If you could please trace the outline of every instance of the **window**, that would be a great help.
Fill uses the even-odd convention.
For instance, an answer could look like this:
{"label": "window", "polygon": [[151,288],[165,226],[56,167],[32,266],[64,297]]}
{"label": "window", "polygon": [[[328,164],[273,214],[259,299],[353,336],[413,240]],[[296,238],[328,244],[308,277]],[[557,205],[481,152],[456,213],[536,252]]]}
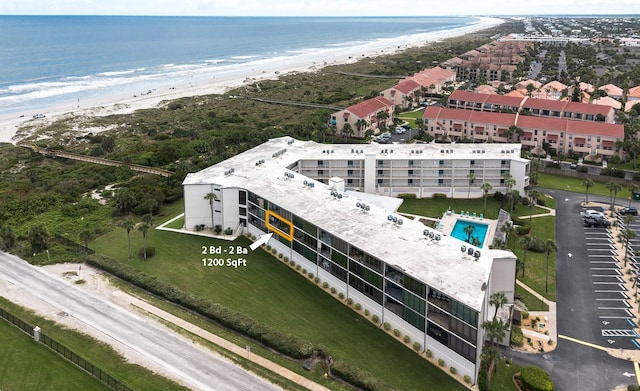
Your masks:
{"label": "window", "polygon": [[471,160],[470,163],[470,165],[475,165],[475,160]]}
{"label": "window", "polygon": [[324,175],[324,170],[318,170],[318,175],[320,176]]}
{"label": "window", "polygon": [[413,179],[408,179],[408,185],[412,185],[414,183]]}
{"label": "window", "polygon": [[354,172],[354,171],[350,169],[347,173],[348,173],[348,176],[352,176]]}
{"label": "window", "polygon": [[411,176],[414,174],[414,170],[410,169],[409,171],[408,169],[408,175]]}
{"label": "window", "polygon": [[352,167],[354,163],[353,160],[348,160],[347,163],[348,167]]}
{"label": "window", "polygon": [[322,160],[318,160],[317,163],[317,164],[320,168],[321,165],[322,167],[324,163]]}

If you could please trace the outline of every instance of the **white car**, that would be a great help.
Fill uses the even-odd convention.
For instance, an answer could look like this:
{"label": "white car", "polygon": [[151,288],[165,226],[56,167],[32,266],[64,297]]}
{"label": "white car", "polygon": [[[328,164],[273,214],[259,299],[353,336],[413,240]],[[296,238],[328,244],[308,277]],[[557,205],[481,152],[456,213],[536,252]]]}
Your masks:
{"label": "white car", "polygon": [[584,218],[591,217],[599,217],[604,218],[605,216],[603,212],[598,211],[590,209],[588,209],[581,212],[581,216]]}
{"label": "white car", "polygon": [[395,133],[398,134],[405,134],[406,132],[406,130],[402,127],[399,126],[395,128]]}

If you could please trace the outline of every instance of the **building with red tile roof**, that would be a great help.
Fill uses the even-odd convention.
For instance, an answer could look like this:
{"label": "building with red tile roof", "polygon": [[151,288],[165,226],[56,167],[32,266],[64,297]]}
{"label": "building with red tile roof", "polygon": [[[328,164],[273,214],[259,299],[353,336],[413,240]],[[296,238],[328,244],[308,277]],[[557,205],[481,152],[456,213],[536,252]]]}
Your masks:
{"label": "building with red tile roof", "polygon": [[635,101],[640,100],[640,86],[638,86],[630,88],[627,94],[627,100],[630,101]]}
{"label": "building with red tile roof", "polygon": [[604,96],[606,97],[599,98],[592,101],[592,104],[602,105],[606,106],[610,106],[616,110],[618,110],[622,108],[622,103],[608,96]]}
{"label": "building with red tile roof", "polygon": [[408,108],[412,103],[418,101],[422,86],[419,83],[412,79],[404,79],[394,86],[382,91],[381,96],[383,96],[389,100],[395,105],[404,109]]}
{"label": "building with red tile roof", "polygon": [[607,93],[607,95],[615,99],[622,99],[623,97],[623,90],[619,87],[615,85],[611,84],[608,84],[597,88]]}
{"label": "building with red tile roof", "polygon": [[[338,133],[341,135],[345,125],[349,124],[353,132],[350,136],[362,138],[367,130],[371,130],[375,133],[379,132],[379,128],[384,125],[385,127],[391,124],[394,110],[394,104],[388,99],[382,96],[378,96],[361,102],[348,107],[333,114],[330,120],[330,125],[335,126]],[[386,118],[382,118],[377,114],[381,112],[386,113]]]}
{"label": "building with red tile roof", "polygon": [[[467,139],[476,142],[495,142],[504,143],[518,141],[522,143],[524,149],[530,150],[536,147],[546,145],[557,152],[569,153],[571,150],[581,156],[596,154],[611,156],[617,152],[616,142],[624,139],[624,126],[620,124],[609,123],[594,121],[580,121],[559,117],[555,118],[516,114],[437,107],[431,106],[426,109],[423,115],[425,131],[437,139],[448,139],[455,141]],[[516,126],[522,130],[522,135],[512,135],[508,137],[508,131],[511,126]],[[572,102],[555,102],[559,103],[574,103]]]}
{"label": "building with red tile roof", "polygon": [[469,91],[457,90],[451,93],[448,100],[448,107],[454,108],[483,111],[503,112],[507,111],[516,113],[517,112],[541,117],[560,118],[587,121],[601,121],[613,123],[615,118],[615,110],[609,106],[577,102],[550,100],[531,98],[524,96],[481,94]]}

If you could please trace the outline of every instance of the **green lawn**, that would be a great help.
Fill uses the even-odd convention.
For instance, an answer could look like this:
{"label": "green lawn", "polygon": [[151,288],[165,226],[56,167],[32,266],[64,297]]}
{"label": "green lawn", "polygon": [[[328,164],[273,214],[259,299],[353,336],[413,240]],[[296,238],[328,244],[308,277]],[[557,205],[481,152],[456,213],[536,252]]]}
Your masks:
{"label": "green lawn", "polygon": [[[91,247],[99,253],[107,255],[173,284],[188,292],[205,297],[246,314],[279,330],[293,334],[327,348],[335,360],[344,360],[376,375],[384,381],[402,390],[433,389],[461,390],[465,388],[371,323],[345,306],[295,271],[260,249],[246,256],[248,266],[239,268],[203,266],[202,246],[240,247],[247,249],[250,242],[245,238],[240,238],[233,242],[222,241],[201,237],[162,231],[149,232],[148,245],[156,248],[156,255],[145,263],[138,259],[127,260],[126,230],[117,229],[91,242]],[[142,244],[142,238],[140,232],[132,232],[132,246],[136,253]],[[224,255],[225,258],[237,256]]]}
{"label": "green lawn", "polygon": [[497,373],[496,371],[492,376],[491,380],[491,384],[490,391],[516,391],[518,390],[513,381],[513,376],[521,370],[523,366],[512,363],[508,365],[505,362],[505,360],[500,360],[498,363]]}
{"label": "green lawn", "polygon": [[[100,368],[127,386],[135,390],[187,390],[174,382],[166,379],[140,366],[128,363],[114,350],[109,346],[79,332],[61,327],[53,321],[35,315],[33,311],[22,308],[0,297],[0,304],[4,309],[30,324],[40,326],[43,333],[57,341]],[[39,371],[32,368],[40,368],[37,360],[32,367],[30,350],[19,351],[5,349],[4,330],[0,328],[0,364],[0,390],[35,390],[48,389],[55,390],[98,389],[105,389],[96,384],[89,375],[80,377],[71,373],[66,376],[65,368],[67,360],[55,355],[51,357],[49,366],[60,369],[63,375],[58,377],[54,369],[49,373],[48,378],[42,379],[42,387],[28,385],[31,380],[35,381],[40,375]],[[30,367],[21,370],[12,368],[9,362],[16,362]],[[16,380],[13,386],[4,384],[5,377]],[[72,386],[67,384],[67,378],[76,380],[80,386]],[[32,343],[33,350],[42,348]],[[14,372],[23,376],[14,376]],[[0,320],[0,325],[7,322]],[[55,359],[60,363],[54,364]]]}
{"label": "green lawn", "polygon": [[0,390],[110,390],[110,388],[42,344],[34,342],[32,338],[5,320],[0,318]]}
{"label": "green lawn", "polygon": [[[580,193],[586,196],[586,190],[583,184],[584,179],[558,175],[544,173],[540,173],[540,177],[536,186],[542,188],[555,189],[575,192]],[[594,185],[589,190],[589,195],[595,194],[608,197],[611,195],[608,189],[606,189],[605,184],[610,181],[610,178],[603,176],[593,176],[590,178],[594,181]],[[618,200],[627,200],[631,197],[631,193],[627,186],[623,186],[623,189],[617,193],[616,198]]]}

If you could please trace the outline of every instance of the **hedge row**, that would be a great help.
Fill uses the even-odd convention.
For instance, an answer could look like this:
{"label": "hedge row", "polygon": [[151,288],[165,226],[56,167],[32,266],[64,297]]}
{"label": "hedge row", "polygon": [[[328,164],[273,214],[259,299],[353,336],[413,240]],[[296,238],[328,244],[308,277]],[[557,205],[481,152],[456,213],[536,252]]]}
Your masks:
{"label": "hedge row", "polygon": [[285,355],[297,359],[310,357],[314,350],[319,351],[312,344],[294,336],[282,333],[262,324],[249,316],[222,306],[207,299],[189,294],[177,288],[159,280],[154,276],[138,271],[131,267],[110,258],[99,255],[91,255],[86,258],[88,264],[102,269],[122,279],[146,290],[158,296],[175,303],[217,322],[227,328],[252,338]]}
{"label": "hedge row", "polygon": [[524,344],[524,336],[521,328],[519,327],[514,326],[512,329],[510,339],[510,344],[518,347],[522,347]]}
{"label": "hedge row", "polygon": [[359,389],[366,391],[377,391],[396,390],[391,385],[386,384],[372,374],[343,362],[335,362],[331,367],[331,373],[339,377]]}

